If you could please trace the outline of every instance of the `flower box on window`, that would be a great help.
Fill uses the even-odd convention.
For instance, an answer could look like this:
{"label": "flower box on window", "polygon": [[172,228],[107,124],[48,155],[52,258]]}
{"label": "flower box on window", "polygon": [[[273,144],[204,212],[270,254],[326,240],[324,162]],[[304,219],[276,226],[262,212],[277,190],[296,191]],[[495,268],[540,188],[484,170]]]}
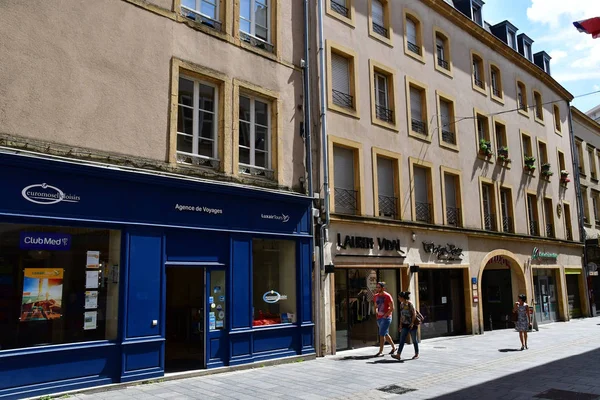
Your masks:
{"label": "flower box on window", "polygon": [[548,178],[553,175],[553,172],[551,170],[551,164],[549,163],[543,163],[541,167],[541,173],[544,177],[548,177]]}
{"label": "flower box on window", "polygon": [[489,158],[493,155],[492,151],[491,142],[484,139],[481,139],[479,143],[479,153],[487,158]]}
{"label": "flower box on window", "polygon": [[509,157],[508,147],[504,146],[500,148],[499,147],[497,154],[497,156],[498,160],[504,163],[509,163],[512,161]]}
{"label": "flower box on window", "polygon": [[564,184],[566,184],[570,182],[570,179],[568,178],[569,174],[570,173],[566,170],[561,170],[560,173],[561,177],[560,178],[560,182]]}
{"label": "flower box on window", "polygon": [[535,157],[529,156],[525,156],[524,158],[525,170],[532,172],[535,171],[536,167],[535,164],[536,160]]}

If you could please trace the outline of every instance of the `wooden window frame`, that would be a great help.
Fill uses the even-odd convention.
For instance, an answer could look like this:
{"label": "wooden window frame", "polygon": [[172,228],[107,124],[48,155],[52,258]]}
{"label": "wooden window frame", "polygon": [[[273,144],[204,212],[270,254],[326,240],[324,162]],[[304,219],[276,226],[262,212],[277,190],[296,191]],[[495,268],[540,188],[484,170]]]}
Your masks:
{"label": "wooden window frame", "polygon": [[495,232],[501,232],[499,222],[499,216],[498,207],[499,203],[498,192],[496,183],[491,179],[479,176],[479,187],[480,207],[481,229],[484,231],[490,232],[485,227],[485,215],[483,196],[483,186],[487,185],[491,186],[490,191],[490,196],[492,196],[493,204],[493,210],[496,229],[490,231]]}
{"label": "wooden window frame", "polygon": [[[481,94],[487,97],[487,83],[486,74],[485,61],[482,55],[478,52],[474,50],[470,50],[470,59],[471,63],[470,64],[472,89]],[[475,72],[473,65],[476,57],[480,62],[479,71],[478,69],[479,78],[483,84],[483,89],[475,83]]]}
{"label": "wooden window frame", "polygon": [[198,168],[193,165],[181,164],[177,163],[177,133],[179,80],[180,76],[186,76],[196,80],[208,82],[215,86],[217,95],[217,102],[215,105],[218,115],[216,132],[217,148],[216,158],[220,161],[218,167],[212,169],[228,174],[232,174],[232,156],[231,152],[227,152],[224,147],[226,142],[231,142],[232,138],[232,133],[230,129],[226,129],[231,125],[232,105],[232,87],[230,79],[224,74],[218,73],[205,67],[201,66],[175,58],[171,60],[171,84],[169,138],[169,144],[168,159],[170,164],[194,168]]}
{"label": "wooden window frame", "polygon": [[[517,232],[516,225],[516,221],[514,215],[514,205],[513,188],[511,185],[499,183],[498,188],[498,197],[499,201],[498,205],[500,210],[499,216],[500,224],[502,228],[500,231],[504,233],[510,233],[514,234]],[[509,215],[507,217],[512,220],[512,232],[505,232],[503,223],[504,213],[502,209],[502,191],[505,190],[509,192],[509,197],[508,211]]]}
{"label": "wooden window frame", "polygon": [[[398,132],[399,130],[399,119],[396,95],[396,71],[392,68],[371,59],[369,61],[370,86],[371,108],[371,121],[373,125],[375,125]],[[387,85],[389,108],[394,113],[393,123],[388,122],[378,118],[377,116],[376,103],[377,98],[376,98],[374,78],[376,73],[387,77]]]}
{"label": "wooden window frame", "polygon": [[[328,135],[328,148],[329,154],[328,165],[330,172],[330,187],[335,189],[334,158],[334,147],[337,146],[352,150],[354,153],[354,169],[355,173],[354,180],[354,187],[357,188],[357,210],[356,215],[365,215],[365,193],[364,177],[363,173],[364,169],[363,154],[363,147],[362,143],[339,137]],[[334,189],[330,195],[330,206],[331,210],[335,210],[335,193]]]}
{"label": "wooden window frame", "polygon": [[560,113],[560,107],[554,103],[553,108],[553,113],[554,127],[555,133],[562,136],[562,125]]}
{"label": "wooden window frame", "polygon": [[431,224],[436,224],[436,216],[435,197],[433,193],[434,169],[434,164],[414,157],[409,157],[409,176],[411,199],[411,211],[412,221],[417,222],[416,215],[416,197],[414,177],[414,167],[425,168],[429,170],[429,174],[427,175],[428,195],[428,200],[431,207]]}
{"label": "wooden window frame", "polygon": [[[443,147],[457,152],[460,150],[459,133],[459,125],[456,118],[456,106],[457,102],[455,98],[449,95],[438,90],[436,90],[437,123],[438,125],[438,134],[440,147]],[[455,140],[455,144],[448,143],[443,140],[443,129],[441,117],[441,101],[443,100],[451,104],[451,108],[449,118],[451,122],[451,130],[454,134]]]}
{"label": "wooden window frame", "polygon": [[576,155],[578,163],[579,170],[579,174],[585,178],[587,177],[586,172],[584,159],[583,152],[583,142],[580,140],[575,139],[575,145],[577,154]]}
{"label": "wooden window frame", "polygon": [[400,220],[404,219],[402,206],[400,197],[402,192],[401,188],[402,182],[402,172],[401,161],[402,157],[400,153],[398,153],[375,147],[372,147],[372,160],[373,182],[373,196],[374,216],[379,218],[379,198],[378,175],[378,158],[385,158],[393,162],[394,172],[394,191],[397,201],[397,208],[396,210],[397,216],[396,220]]}
{"label": "wooden window frame", "polygon": [[440,176],[442,196],[442,209],[443,225],[448,225],[447,210],[447,202],[445,188],[445,176],[448,175],[454,176],[456,180],[457,205],[460,211],[460,223],[458,227],[465,227],[464,212],[463,200],[462,191],[462,171],[460,170],[447,167],[443,166],[440,166]]}
{"label": "wooden window frame", "polygon": [[[540,173],[540,177],[546,180],[550,180],[550,177],[547,177],[541,173],[542,169],[542,165],[546,163],[549,163],[550,158],[548,151],[548,146],[546,141],[541,139],[538,137],[536,137],[536,145],[538,157],[537,158],[538,166]],[[542,147],[543,147],[545,151],[546,158],[544,161],[542,158]]]}
{"label": "wooden window frame", "polygon": [[[493,134],[494,144],[496,152],[496,162],[500,164],[505,168],[510,169],[512,164],[512,160],[510,158],[511,154],[510,146],[509,148],[508,143],[507,125],[505,121],[494,116],[492,118],[493,130]],[[501,147],[498,142],[498,138],[497,125],[501,125],[504,129],[503,135],[504,143],[505,143],[509,153],[509,157],[510,161],[509,162],[505,162],[498,157],[498,153]]]}
{"label": "wooden window frame", "polygon": [[[409,136],[428,142],[431,142],[432,138],[431,128],[429,119],[428,100],[428,85],[413,79],[407,75],[405,77],[405,84],[407,111],[407,121],[408,127],[407,131]],[[421,116],[422,120],[426,125],[427,134],[425,135],[412,130],[412,115],[410,91],[411,86],[416,88],[422,91],[421,106],[422,115]]]}
{"label": "wooden window frame", "polygon": [[372,0],[368,0],[368,33],[370,37],[383,43],[393,48],[393,39],[394,35],[393,30],[393,26],[391,22],[391,0],[380,0],[383,6],[384,18],[385,29],[387,29],[388,33],[387,37],[380,34],[374,31],[373,27],[372,6]]}
{"label": "wooden window frame", "polygon": [[[544,236],[550,238],[556,238],[556,231],[557,233],[556,224],[556,220],[554,216],[554,207],[553,202],[551,197],[545,196],[543,198],[543,204],[544,230]],[[546,207],[548,201],[550,207],[549,211],[552,219],[550,222],[552,225],[552,236],[548,236],[547,227],[549,223],[546,218],[547,218],[547,211]]]}
{"label": "wooden window frame", "polygon": [[[525,157],[526,155],[525,150],[524,139],[526,136],[529,140],[530,149],[528,149],[531,153],[530,157],[535,157],[535,150],[533,140],[531,135],[523,130],[520,130],[520,138],[521,154],[522,166],[525,171]],[[527,172],[533,177],[535,177],[535,172]],[[539,157],[536,157],[536,161],[537,159]]]}
{"label": "wooden window frame", "polygon": [[[360,119],[359,83],[358,76],[358,55],[351,49],[347,48],[332,41],[328,40],[326,42],[327,60],[327,72],[326,70],[328,85],[327,91],[328,101],[328,109],[357,119]],[[338,105],[333,102],[333,95],[332,54],[334,53],[348,59],[349,64],[350,94],[353,98],[353,109],[343,107]]]}
{"label": "wooden window frame", "polygon": [[[404,54],[424,64],[426,63],[425,58],[425,53],[423,35],[423,26],[422,21],[419,17],[417,13],[405,7],[403,10],[403,20],[404,50]],[[413,44],[420,49],[420,54],[417,54],[410,50],[408,46],[407,25],[407,19],[411,19],[415,23],[415,27],[417,39],[418,43]]]}
{"label": "wooden window frame", "polygon": [[[453,77],[453,67],[450,36],[443,30],[439,27],[435,26],[433,28],[433,50],[434,64],[435,70],[451,78]],[[438,34],[444,42],[444,59],[448,64],[449,69],[444,68],[438,64],[437,42]]]}
{"label": "wooden window frame", "polygon": [[584,225],[590,227],[592,226],[591,222],[591,218],[588,195],[589,189],[587,186],[581,185],[581,196],[582,198]]}
{"label": "wooden window frame", "polygon": [[[194,28],[202,31],[225,39],[227,35],[233,36],[232,28],[233,12],[233,6],[228,0],[217,0],[218,20],[215,20],[221,24],[221,29],[219,30],[208,26],[202,23],[184,16],[182,12],[182,0],[173,0],[173,11],[176,15],[176,19],[181,22],[185,22]],[[200,14],[199,9],[194,11]]]}
{"label": "wooden window frame", "polygon": [[[473,108],[475,137],[477,156],[480,159],[489,162],[493,162],[493,158],[495,153],[495,148],[494,144],[495,140],[491,137],[490,124],[490,119],[483,111],[476,108]],[[486,141],[490,143],[491,148],[492,156],[488,158],[481,154],[480,149],[480,142],[478,126],[478,122],[480,118],[485,118],[486,129],[484,133]]]}
{"label": "wooden window frame", "polygon": [[588,159],[589,168],[590,174],[590,179],[595,182],[598,182],[598,169],[596,163],[596,152],[595,148],[589,145],[586,148]]}
{"label": "wooden window frame", "polygon": [[[572,219],[571,206],[570,202],[564,201],[563,202],[563,207],[562,205],[563,211],[563,216],[564,214],[563,221],[564,221],[563,232],[565,240],[569,240],[574,241],[575,239],[575,233],[573,230],[572,222],[571,219]],[[571,232],[571,239],[568,239],[568,235],[567,233],[569,229]],[[567,218],[567,207],[568,209],[568,217],[570,218]]]}
{"label": "wooden window frame", "polygon": [[[540,217],[539,200],[537,192],[531,190],[527,190],[524,197],[526,214],[527,225],[526,230],[528,235],[534,237],[541,237],[540,222]],[[538,234],[537,236],[533,236],[530,231],[531,223],[529,215],[528,203],[529,195],[535,196],[535,207],[534,211],[535,215]]]}
{"label": "wooden window frame", "polygon": [[[545,125],[544,118],[544,113],[543,98],[541,92],[535,89],[531,92],[533,93],[534,107],[534,120],[538,123],[542,125]],[[540,111],[541,117],[540,119],[538,116],[538,111]],[[539,98],[539,103],[538,100],[538,96]]]}
{"label": "wooden window frame", "polygon": [[[594,224],[593,224],[596,228],[600,227],[600,191],[596,189],[592,188],[590,191],[590,197],[592,201],[592,211],[594,214]],[[594,207],[594,203],[597,205]],[[594,202],[594,199],[597,200]],[[597,207],[598,208],[596,211],[596,207]],[[598,217],[598,219],[595,218]]]}
{"label": "wooden window frame", "polygon": [[[258,47],[241,39],[240,28],[240,1],[233,1],[233,35],[236,43],[245,49],[268,57],[272,59],[279,60],[281,56],[281,46],[279,46],[280,29],[279,16],[281,8],[280,2],[283,0],[269,0],[270,13],[268,22],[269,40],[265,42],[273,47],[273,52]],[[257,40],[263,41],[263,40],[257,37]]]}
{"label": "wooden window frame", "polygon": [[[494,63],[490,62],[490,81],[489,79],[490,95],[491,99],[500,104],[503,105],[505,104],[504,95],[504,91],[502,79],[502,74],[500,68]],[[492,74],[494,70],[497,72],[499,90],[498,88],[499,93],[500,91],[500,96],[496,96],[494,93],[493,82]]]}

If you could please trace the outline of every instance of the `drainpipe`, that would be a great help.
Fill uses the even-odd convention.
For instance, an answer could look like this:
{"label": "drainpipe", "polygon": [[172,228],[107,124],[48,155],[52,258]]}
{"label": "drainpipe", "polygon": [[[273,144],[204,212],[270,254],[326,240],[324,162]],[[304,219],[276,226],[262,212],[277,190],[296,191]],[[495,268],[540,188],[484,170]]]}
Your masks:
{"label": "drainpipe", "polygon": [[[307,188],[309,197],[313,198],[314,194],[313,185],[312,137],[311,136],[312,126],[311,105],[312,107],[310,64],[310,38],[309,34],[310,30],[309,15],[309,0],[304,0],[304,58],[303,62],[304,106],[304,121],[306,153],[307,175]],[[314,287],[313,294],[314,298],[313,303],[313,313],[315,325],[314,331],[315,339],[315,350],[317,355],[321,355],[319,347],[320,339],[320,274],[320,264],[315,268],[315,263],[313,259],[313,273]],[[313,255],[315,252],[315,234],[314,217],[312,213],[314,206],[314,200],[311,207],[311,222],[310,226],[312,241],[312,245]]]}
{"label": "drainpipe", "polygon": [[[318,10],[318,25],[319,41],[318,45],[319,59],[320,112],[321,132],[321,148],[322,160],[323,182],[323,197],[325,216],[325,221],[321,224],[319,237],[320,243],[318,285],[316,285],[319,295],[318,300],[320,305],[321,297],[321,289],[322,281],[321,276],[324,270],[324,247],[326,240],[326,235],[330,220],[330,195],[329,180],[328,157],[327,121],[326,108],[326,89],[325,66],[324,31],[323,25],[324,15],[324,0],[317,0]],[[318,354],[322,356],[321,343],[317,341],[318,350]],[[320,331],[320,320],[319,322],[318,330]]]}
{"label": "drainpipe", "polygon": [[[584,218],[583,201],[581,193],[578,154],[575,147],[575,140],[573,128],[572,112],[570,102],[567,102],[568,108],[569,130],[571,151],[572,155],[574,183],[575,187],[577,202],[578,222],[579,220],[580,241],[582,241],[584,245],[583,254],[583,259],[584,287],[588,300],[589,314],[591,317],[592,308],[591,303],[591,299],[587,283],[587,278],[588,274],[587,267],[588,262],[587,257],[587,253],[586,236],[584,226]],[[567,313],[568,311],[568,303],[567,305]]]}

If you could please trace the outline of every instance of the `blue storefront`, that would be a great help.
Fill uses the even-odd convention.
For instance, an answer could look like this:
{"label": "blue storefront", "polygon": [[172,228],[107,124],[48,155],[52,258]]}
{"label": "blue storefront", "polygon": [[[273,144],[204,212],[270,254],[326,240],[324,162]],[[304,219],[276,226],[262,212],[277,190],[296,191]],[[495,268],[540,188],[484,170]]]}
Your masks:
{"label": "blue storefront", "polygon": [[0,157],[0,333],[0,398],[20,398],[105,384],[160,377],[166,372],[221,367],[314,353],[311,281],[312,272],[311,201],[305,196],[147,173],[4,153]]}

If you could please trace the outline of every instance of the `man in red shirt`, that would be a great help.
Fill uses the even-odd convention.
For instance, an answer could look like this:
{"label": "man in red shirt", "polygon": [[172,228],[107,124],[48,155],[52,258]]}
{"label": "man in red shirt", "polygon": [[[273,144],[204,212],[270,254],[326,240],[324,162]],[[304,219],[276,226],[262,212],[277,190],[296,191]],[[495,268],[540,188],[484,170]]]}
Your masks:
{"label": "man in red shirt", "polygon": [[378,357],[383,355],[383,350],[386,339],[392,346],[392,350],[389,354],[394,354],[396,347],[389,333],[389,329],[392,319],[392,314],[394,310],[394,301],[391,295],[385,291],[385,282],[378,282],[376,286],[376,294],[374,297],[374,301],[377,314],[377,323],[379,332],[380,346],[379,352],[375,355]]}

